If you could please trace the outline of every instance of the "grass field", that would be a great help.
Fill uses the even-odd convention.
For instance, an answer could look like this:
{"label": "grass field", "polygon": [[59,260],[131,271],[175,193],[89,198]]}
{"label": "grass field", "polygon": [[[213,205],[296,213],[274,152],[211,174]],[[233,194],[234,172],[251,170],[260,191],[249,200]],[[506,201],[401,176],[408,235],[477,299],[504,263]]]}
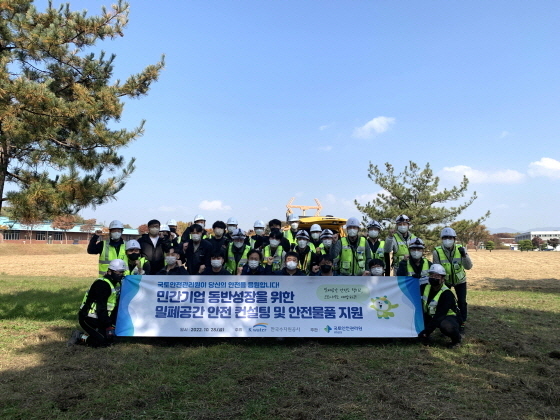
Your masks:
{"label": "grass field", "polygon": [[[433,345],[424,347],[411,340],[365,339],[271,341],[242,339],[124,339],[117,345],[107,349],[66,348],[65,343],[76,322],[76,312],[84,292],[96,274],[96,258],[83,253],[58,255],[56,249],[39,250],[32,247],[8,254],[4,245],[0,247],[0,419],[228,419],[232,418],[285,419],[486,419],[560,419],[560,282],[558,275],[560,252],[538,252],[480,251],[471,253],[475,266],[469,273],[470,318],[467,339],[459,350],[447,350],[442,343],[446,341],[435,332]],[[80,247],[68,245],[72,251]]]}

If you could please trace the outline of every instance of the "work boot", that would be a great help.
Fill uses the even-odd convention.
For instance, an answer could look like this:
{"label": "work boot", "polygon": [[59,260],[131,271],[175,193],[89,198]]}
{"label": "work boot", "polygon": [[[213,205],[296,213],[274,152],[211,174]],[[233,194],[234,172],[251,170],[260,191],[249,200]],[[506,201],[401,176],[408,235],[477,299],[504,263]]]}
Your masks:
{"label": "work boot", "polygon": [[70,338],[67,343],[67,347],[70,347],[76,345],[80,343],[82,333],[78,330],[74,330]]}

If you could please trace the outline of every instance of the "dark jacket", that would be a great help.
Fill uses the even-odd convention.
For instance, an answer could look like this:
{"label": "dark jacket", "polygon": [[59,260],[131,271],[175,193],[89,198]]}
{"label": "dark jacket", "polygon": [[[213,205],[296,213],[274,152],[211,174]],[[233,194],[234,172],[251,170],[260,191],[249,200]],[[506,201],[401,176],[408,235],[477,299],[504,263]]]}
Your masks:
{"label": "dark jacket", "polygon": [[211,244],[214,251],[214,252],[219,250],[223,252],[224,258],[225,258],[227,251],[227,247],[229,243],[229,242],[228,238],[224,235],[219,239],[215,238],[217,237],[212,237],[206,240]]}
{"label": "dark jacket", "polygon": [[[87,300],[83,307],[79,312],[79,317],[84,318],[88,317],[88,313],[92,303],[96,304],[97,323],[100,328],[104,329],[112,326],[116,324],[118,305],[118,301],[110,316],[108,315],[107,306],[107,301],[111,294],[111,288],[106,281],[98,279],[93,283],[88,292]],[[120,283],[114,284],[112,280],[106,276],[104,277],[108,278],[116,287],[120,287]]]}
{"label": "dark jacket", "polygon": [[[287,268],[285,267],[281,270],[275,271],[274,270],[273,275],[290,276],[291,276],[287,271]],[[292,276],[307,276],[306,273],[298,268],[294,274]]]}
{"label": "dark jacket", "polygon": [[163,268],[159,271],[158,271],[157,275],[187,275],[189,274],[187,270],[186,270],[184,266],[177,266],[168,271],[167,272],[166,268]]}
{"label": "dark jacket", "polygon": [[212,252],[212,246],[210,242],[204,239],[200,241],[198,248],[195,250],[194,242],[190,239],[187,243],[188,245],[185,251],[181,250],[181,255],[182,259],[186,262],[187,268],[189,274],[194,275],[199,274],[199,270],[201,265],[205,265],[207,269],[211,265],[210,261]]}
{"label": "dark jacket", "polygon": [[[408,263],[407,260],[402,260],[399,264],[397,270],[397,276],[407,276],[408,270],[407,265],[408,267]],[[413,264],[411,259],[411,266],[414,270],[415,274],[412,275],[412,277],[421,279],[420,278],[422,277],[421,273],[425,258],[421,258],[419,267],[415,264]],[[431,267],[432,263],[428,260],[428,266]]]}
{"label": "dark jacket", "polygon": [[165,257],[165,253],[169,252],[171,244],[163,239],[158,237],[155,248],[151,239],[148,234],[144,234],[137,240],[140,244],[141,248],[141,252],[144,257],[150,262],[150,275],[154,275],[160,270],[164,267]]}
{"label": "dark jacket", "polygon": [[217,272],[217,273],[212,270],[212,267],[208,266],[206,266],[205,270],[200,274],[203,275],[231,275],[231,273],[222,267],[221,271]]}
{"label": "dark jacket", "polygon": [[245,264],[242,269],[241,275],[271,275],[272,273],[272,265],[268,265],[268,264],[264,267],[260,265],[255,269],[255,271],[251,270],[251,269],[248,264]]}
{"label": "dark jacket", "polygon": [[[93,255],[97,254],[101,254],[103,250],[103,242],[100,236],[94,234],[91,238],[88,245],[87,249],[87,253]],[[115,247],[117,255],[119,254],[120,246],[124,246],[124,241],[122,238],[117,241],[110,240],[108,245]]]}

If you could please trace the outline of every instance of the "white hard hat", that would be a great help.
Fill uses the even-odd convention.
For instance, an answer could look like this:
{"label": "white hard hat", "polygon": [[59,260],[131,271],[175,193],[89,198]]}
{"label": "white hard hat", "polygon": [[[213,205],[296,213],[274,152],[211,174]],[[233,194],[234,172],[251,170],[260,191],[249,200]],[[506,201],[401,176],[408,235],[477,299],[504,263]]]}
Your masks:
{"label": "white hard hat", "polygon": [[233,237],[231,238],[244,238],[246,237],[246,233],[241,229],[235,229],[231,236]]}
{"label": "white hard hat", "polygon": [[346,227],[360,227],[360,223],[358,219],[354,217],[350,217],[347,221],[346,223]]}
{"label": "white hard hat", "polygon": [[397,217],[395,222],[398,223],[404,222],[409,223],[410,223],[410,218],[406,215],[402,214]]}
{"label": "white hard hat", "polygon": [[177,224],[176,220],[172,219],[168,220],[166,224],[169,226],[177,226]]}
{"label": "white hard hat", "polygon": [[424,249],[425,247],[425,245],[422,239],[418,238],[414,238],[408,242],[408,247],[411,248],[420,248]]}
{"label": "white hard hat", "polygon": [[141,249],[141,247],[138,241],[133,239],[128,241],[127,241],[125,245],[125,250],[134,249]]}
{"label": "white hard hat", "polygon": [[434,273],[439,274],[445,276],[446,274],[446,272],[443,266],[439,264],[432,264],[428,271],[428,273]]}
{"label": "white hard hat", "polygon": [[160,228],[160,232],[165,231],[169,232],[170,230],[168,226],[166,225],[161,225]]}
{"label": "white hard hat", "polygon": [[121,259],[114,259],[110,261],[110,263],[108,269],[114,271],[126,271],[127,269],[125,262]]}
{"label": "white hard hat", "polygon": [[201,220],[206,221],[205,217],[203,215],[199,214],[197,214],[194,218],[194,220],[195,222],[199,220]]}
{"label": "white hard hat", "polygon": [[254,228],[265,228],[265,226],[264,221],[260,220],[258,220],[254,222]]}
{"label": "white hard hat", "polygon": [[333,234],[332,230],[328,229],[324,229],[321,234],[320,237],[321,239],[326,238],[330,238],[334,235]]}
{"label": "white hard hat", "polygon": [[118,220],[112,220],[109,225],[109,229],[114,229],[118,228],[120,229],[124,229],[124,226],[122,222]]}
{"label": "white hard hat", "polygon": [[304,238],[308,240],[309,240],[309,235],[307,231],[303,230],[299,230],[296,234],[296,238]]}
{"label": "white hard hat", "polygon": [[288,222],[299,222],[300,220],[299,216],[295,214],[290,214],[288,218]]}
{"label": "white hard hat", "polygon": [[227,221],[226,225],[238,225],[238,222],[236,218],[232,217],[230,217]]}
{"label": "white hard hat", "polygon": [[440,237],[448,236],[455,237],[457,236],[455,230],[449,227],[445,227],[441,232]]}
{"label": "white hard hat", "polygon": [[378,228],[376,229],[382,230],[382,228],[381,224],[377,221],[373,219],[372,220],[368,222],[367,227],[369,229],[374,228]]}
{"label": "white hard hat", "polygon": [[313,224],[310,229],[310,232],[321,232],[322,230],[320,226],[320,225],[317,224]]}

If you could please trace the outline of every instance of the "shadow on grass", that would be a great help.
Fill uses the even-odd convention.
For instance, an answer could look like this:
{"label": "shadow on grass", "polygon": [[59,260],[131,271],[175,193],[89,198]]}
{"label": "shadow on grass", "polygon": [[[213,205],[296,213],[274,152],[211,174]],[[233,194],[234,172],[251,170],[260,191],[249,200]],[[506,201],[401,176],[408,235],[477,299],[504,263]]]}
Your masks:
{"label": "shadow on grass", "polygon": [[507,291],[524,291],[550,293],[560,293],[560,280],[551,278],[549,279],[522,280],[509,278],[486,278],[482,280],[478,280],[473,286],[470,286],[472,290],[484,290]]}
{"label": "shadow on grass", "polygon": [[[422,346],[410,340],[366,339],[288,339],[281,342],[266,339],[126,338],[111,348],[94,349],[78,346],[68,348],[64,345],[70,331],[62,328],[44,328],[21,347],[8,352],[0,374],[0,418],[38,418],[158,418],[221,419],[244,418],[356,419],[389,418],[556,418],[560,405],[560,362],[551,351],[560,349],[557,305],[548,311],[471,305],[468,335],[463,346],[457,350],[446,350],[447,339],[435,332],[431,346]],[[550,307],[554,298],[543,294],[543,307]]]}
{"label": "shadow on grass", "polygon": [[56,291],[36,290],[29,290],[6,294],[0,294],[0,319],[24,319],[32,321],[55,321],[60,319],[67,320],[76,319],[80,304],[87,289],[77,286],[72,288],[60,289]]}

